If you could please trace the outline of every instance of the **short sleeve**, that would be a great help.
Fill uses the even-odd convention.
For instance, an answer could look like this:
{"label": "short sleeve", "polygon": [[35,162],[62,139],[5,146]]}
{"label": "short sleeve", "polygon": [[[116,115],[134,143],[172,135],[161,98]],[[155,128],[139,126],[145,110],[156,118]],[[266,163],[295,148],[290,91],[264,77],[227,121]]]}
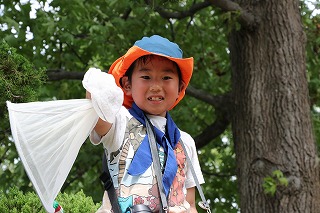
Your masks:
{"label": "short sleeve", "polygon": [[127,123],[128,121],[132,116],[126,108],[122,106],[119,111],[115,116],[115,120],[107,134],[102,137],[101,137],[93,130],[90,135],[91,144],[92,143],[96,145],[102,143],[105,148],[110,152],[112,152],[118,150],[121,146],[123,142],[124,137]]}
{"label": "short sleeve", "polygon": [[[203,176],[199,162],[196,148],[194,140],[189,134],[180,130],[181,134],[181,138],[183,142],[184,143],[189,157],[192,163],[192,165],[195,171],[199,184],[203,184],[205,182]],[[196,184],[189,165],[187,165],[186,180],[185,185],[187,189],[192,187],[196,186]]]}

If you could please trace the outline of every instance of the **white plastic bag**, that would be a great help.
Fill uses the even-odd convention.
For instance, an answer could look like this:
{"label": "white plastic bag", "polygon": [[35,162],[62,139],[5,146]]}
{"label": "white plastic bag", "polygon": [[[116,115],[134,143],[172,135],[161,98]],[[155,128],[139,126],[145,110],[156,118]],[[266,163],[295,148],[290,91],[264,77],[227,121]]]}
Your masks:
{"label": "white plastic bag", "polygon": [[92,105],[91,100],[85,99],[75,99],[73,100],[63,100],[44,102],[35,102],[15,104],[7,102],[8,109],[12,134],[18,152],[26,171],[36,190],[45,208],[49,212],[54,212],[53,203],[68,175],[82,145],[92,130],[98,120],[98,116]]}
{"label": "white plastic bag", "polygon": [[116,85],[114,77],[110,74],[103,72],[99,69],[95,68],[90,68],[86,73],[83,79],[82,83],[84,88],[91,93],[91,97],[93,106],[97,113],[101,119],[108,122],[113,123],[115,119],[115,116],[119,111],[122,105],[124,97],[122,89]]}

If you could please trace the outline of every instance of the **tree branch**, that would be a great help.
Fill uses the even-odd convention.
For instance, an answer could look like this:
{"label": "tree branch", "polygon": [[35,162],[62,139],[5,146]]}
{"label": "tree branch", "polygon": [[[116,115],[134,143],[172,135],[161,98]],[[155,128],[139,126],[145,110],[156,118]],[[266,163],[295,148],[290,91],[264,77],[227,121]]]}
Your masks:
{"label": "tree branch", "polygon": [[[8,145],[5,150],[4,149],[3,154],[0,158],[0,166],[6,158],[8,154],[6,153],[9,151],[10,147]],[[5,139],[3,138],[1,139],[0,140],[1,141]]]}
{"label": "tree branch", "polygon": [[131,8],[127,8],[129,9],[125,10],[121,18],[125,20],[127,20],[129,16],[132,11],[132,9]]}
{"label": "tree branch", "polygon": [[210,6],[214,6],[219,8],[223,11],[228,12],[238,12],[239,16],[238,20],[241,25],[242,26],[249,29],[254,29],[257,25],[258,24],[257,20],[253,14],[244,9],[238,4],[230,0],[206,0],[202,2],[194,4],[187,10],[183,11],[169,11],[159,6],[153,4],[155,3],[151,0],[145,0],[145,3],[151,7],[154,7],[154,10],[159,13],[161,17],[167,19],[171,18],[180,20],[181,19],[192,16],[198,11]]}
{"label": "tree branch", "polygon": [[226,173],[219,173],[209,172],[205,170],[202,170],[202,173],[206,175],[217,176],[215,177],[224,178],[229,178],[236,175],[237,174],[228,173],[230,174]]}
{"label": "tree branch", "polygon": [[172,18],[177,19],[179,20],[187,17],[192,16],[198,11],[207,7],[211,5],[212,4],[208,1],[206,1],[194,4],[187,10],[183,11],[174,12],[165,10],[165,9],[159,6],[156,6],[154,7],[153,2],[152,0],[145,0],[145,3],[151,7],[153,7],[155,8],[153,9],[160,14],[160,16],[166,19]]}
{"label": "tree branch", "polygon": [[213,106],[217,109],[223,112],[228,112],[230,111],[229,107],[231,106],[231,97],[230,93],[228,93],[221,95],[213,96],[204,91],[200,90],[195,88],[190,85],[188,85],[186,92],[187,94],[191,96],[207,103]]}
{"label": "tree branch", "polygon": [[253,29],[255,28],[257,24],[257,19],[256,21],[255,16],[244,9],[238,4],[230,0],[208,0],[212,5],[217,7],[221,9],[226,12],[228,11],[233,12],[238,12],[240,13],[239,18],[238,20],[241,25],[242,26],[249,29]]}
{"label": "tree branch", "polygon": [[[213,96],[204,91],[195,88],[190,85],[188,85],[186,92],[187,94],[191,96],[207,103],[224,112],[230,112],[229,107],[231,104],[231,98],[229,93],[222,95]],[[70,71],[66,71],[62,69],[48,69],[47,72],[48,80],[51,81],[56,81],[64,79],[67,80],[82,80],[84,76],[84,72]]]}
{"label": "tree branch", "polygon": [[[197,148],[202,148],[212,140],[222,134],[228,127],[230,123],[231,109],[232,104],[231,97],[229,93],[222,95],[213,96],[204,91],[195,88],[190,85],[187,88],[186,93],[191,96],[215,107],[216,111],[216,115],[219,115],[213,124],[209,126],[200,134],[194,138],[196,143]],[[50,69],[52,70],[47,70],[47,74],[50,81],[56,81],[64,79],[71,80],[82,80],[85,72],[70,72],[60,69]]]}
{"label": "tree branch", "polygon": [[209,142],[223,133],[228,127],[230,123],[230,117],[232,113],[231,109],[232,103],[231,94],[227,93],[223,95],[213,96],[203,91],[196,89],[189,85],[187,88],[187,94],[199,100],[201,100],[215,107],[216,111],[217,118],[216,118],[215,122],[202,131],[202,133],[194,137],[195,142],[198,149],[203,147],[209,143]]}
{"label": "tree branch", "polygon": [[77,72],[75,71],[69,72],[62,69],[48,69],[47,72],[48,80],[51,81],[58,81],[63,79],[70,80],[82,80],[84,76],[84,72]]}
{"label": "tree branch", "polygon": [[215,122],[202,131],[202,133],[194,137],[197,149],[199,149],[203,147],[209,143],[209,142],[223,133],[228,127],[230,123],[230,121],[225,113],[222,113],[215,121]]}

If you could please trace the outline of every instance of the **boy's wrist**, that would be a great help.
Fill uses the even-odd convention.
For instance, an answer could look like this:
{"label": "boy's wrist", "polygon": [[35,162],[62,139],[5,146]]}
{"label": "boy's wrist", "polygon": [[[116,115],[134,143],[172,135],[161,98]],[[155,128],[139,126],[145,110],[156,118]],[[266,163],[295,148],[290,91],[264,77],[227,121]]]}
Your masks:
{"label": "boy's wrist", "polygon": [[86,92],[86,99],[91,99],[91,93],[87,91]]}

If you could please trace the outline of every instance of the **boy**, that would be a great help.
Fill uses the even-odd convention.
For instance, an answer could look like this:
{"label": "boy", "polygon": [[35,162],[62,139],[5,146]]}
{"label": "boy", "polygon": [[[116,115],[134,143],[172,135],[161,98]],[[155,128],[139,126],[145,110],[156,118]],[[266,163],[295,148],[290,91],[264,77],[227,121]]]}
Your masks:
{"label": "boy", "polygon": [[[87,92],[87,98],[91,98],[94,106],[100,117],[90,137],[93,144],[103,143],[107,156],[108,165],[118,196],[121,211],[125,212],[128,207],[138,204],[145,204],[154,212],[158,212],[161,207],[161,202],[149,147],[148,137],[146,137],[145,116],[150,120],[154,127],[163,177],[163,186],[168,202],[168,212],[196,212],[195,201],[195,182],[187,163],[181,144],[184,143],[197,175],[200,184],[204,182],[199,164],[194,141],[190,135],[178,129],[168,112],[183,98],[187,86],[191,78],[193,67],[193,58],[182,58],[182,52],[178,45],[158,35],[145,37],[135,43],[126,54],[113,63],[107,75],[96,69],[90,69],[84,77],[83,84]],[[112,208],[107,193],[105,192],[102,205],[97,212],[110,212]],[[107,78],[108,91],[100,91],[95,81]]]}

